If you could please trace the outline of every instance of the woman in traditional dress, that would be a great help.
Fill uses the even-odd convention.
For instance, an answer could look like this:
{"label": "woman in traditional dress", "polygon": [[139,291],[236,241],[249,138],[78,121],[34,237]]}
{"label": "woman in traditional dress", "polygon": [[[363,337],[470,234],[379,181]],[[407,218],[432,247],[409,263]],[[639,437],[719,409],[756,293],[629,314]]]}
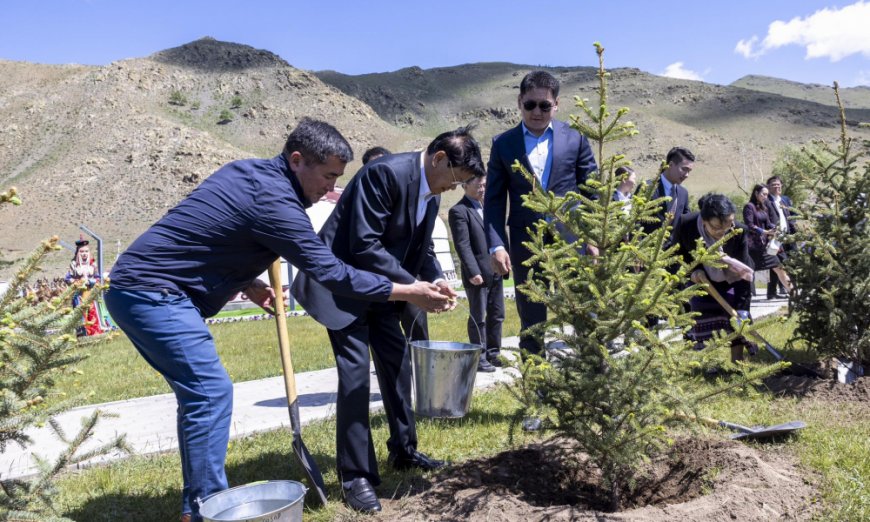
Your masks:
{"label": "woman in traditional dress", "polygon": [[[69,269],[64,280],[69,284],[80,283],[82,290],[74,294],[72,303],[73,307],[78,307],[87,295],[89,290],[100,280],[95,261],[91,256],[89,246],[89,241],[80,238],[76,243],[76,250],[73,258],[70,263]],[[94,335],[103,333],[99,319],[96,302],[92,302],[90,306],[83,312],[83,325],[77,329],[77,335]]]}

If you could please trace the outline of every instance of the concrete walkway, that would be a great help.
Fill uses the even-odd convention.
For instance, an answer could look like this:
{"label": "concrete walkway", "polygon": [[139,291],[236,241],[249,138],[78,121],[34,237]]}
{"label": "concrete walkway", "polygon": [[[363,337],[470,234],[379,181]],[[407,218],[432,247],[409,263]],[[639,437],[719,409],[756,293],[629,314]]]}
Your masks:
{"label": "concrete walkway", "polygon": [[[69,437],[79,431],[82,421],[97,409],[112,416],[101,420],[93,437],[84,450],[106,443],[119,434],[126,434],[127,441],[136,454],[151,454],[174,450],[179,446],[176,431],[176,402],[173,394],[160,395],[93,405],[72,409],[55,418]],[[234,403],[230,437],[236,438],[289,426],[286,398],[282,376],[234,384]],[[337,387],[337,375],[334,368],[301,373],[296,376],[302,424],[334,416]],[[0,456],[0,479],[32,476],[37,470],[32,458],[34,452],[52,463],[66,446],[47,427],[27,430],[33,442],[25,451],[12,442]],[[495,373],[476,373],[475,389],[485,389],[512,378],[509,372],[499,368]],[[776,312],[786,304],[785,300],[754,299],[752,306],[753,316],[757,318]],[[370,410],[377,410],[383,407],[376,378],[372,371]],[[124,458],[124,454],[111,454],[86,462],[87,466]],[[509,349],[518,347],[519,337],[510,337],[503,340],[503,346]]]}

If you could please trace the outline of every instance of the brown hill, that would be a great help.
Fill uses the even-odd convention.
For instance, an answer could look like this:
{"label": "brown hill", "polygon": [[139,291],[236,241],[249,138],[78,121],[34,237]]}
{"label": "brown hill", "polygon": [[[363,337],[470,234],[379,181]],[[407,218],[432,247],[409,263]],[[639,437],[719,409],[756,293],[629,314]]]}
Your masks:
{"label": "brown hill", "polygon": [[[730,84],[731,86],[775,94],[790,98],[834,106],[836,105],[832,87],[833,80],[830,85],[807,84],[758,75],[747,75]],[[857,87],[840,88],[840,98],[846,108],[863,109],[870,109],[870,87],[861,86]]]}
{"label": "brown hill", "polygon": [[[735,178],[752,182],[768,174],[777,155],[784,146],[804,144],[815,139],[834,138],[837,134],[837,111],[832,106],[749,89],[655,76],[632,68],[612,70],[609,107],[630,106],[630,119],[637,123],[640,134],[631,140],[620,142],[620,151],[609,149],[605,153],[622,152],[646,175],[652,175],[668,149],[675,145],[685,145],[697,154],[696,170],[686,184],[691,192],[712,189],[737,192]],[[366,102],[386,121],[404,128],[415,128],[426,132],[476,120],[480,123],[479,136],[488,142],[487,138],[519,123],[517,100],[519,81],[534,67],[504,63],[482,63],[426,70],[409,68],[389,73],[350,76],[330,71],[317,72],[317,76],[326,83]],[[567,68],[546,68],[562,82],[558,119],[569,120],[569,114],[580,112],[572,103],[575,96],[597,101],[595,69],[587,67]],[[853,131],[863,133],[856,125],[860,121],[870,121],[870,105],[846,111]]]}
{"label": "brown hill", "polygon": [[[310,115],[332,122],[352,142],[358,158],[366,147],[377,143],[397,151],[422,147],[437,133],[475,120],[481,124],[477,134],[487,156],[491,136],[519,123],[516,102],[520,78],[533,67],[503,63],[483,63],[425,70],[413,67],[389,73],[351,76],[329,71],[314,73],[298,70],[268,51],[206,38],[144,58],[125,60],[105,66],[54,66],[0,60],[0,187],[18,186],[25,203],[22,207],[0,207],[0,259],[16,259],[32,249],[40,239],[56,234],[72,242],[81,223],[100,233],[107,242],[109,265],[117,252],[218,167],[234,158],[274,156],[299,118]],[[665,151],[677,143],[692,148],[700,158],[688,186],[695,193],[712,188],[736,193],[735,177],[751,182],[767,174],[778,152],[785,146],[836,136],[837,112],[831,106],[755,90],[659,77],[633,69],[613,70],[610,107],[628,106],[641,133],[621,149],[644,174],[652,174]],[[559,118],[568,120],[574,95],[595,99],[596,82],[592,68],[552,68],[563,83]],[[847,112],[851,122],[870,121],[870,110],[857,108]],[[457,191],[444,198],[443,214],[459,196]],[[69,254],[59,255],[52,270],[61,270]],[[220,121],[227,110],[232,121]]]}
{"label": "brown hill", "polygon": [[[145,58],[120,61],[104,67],[52,66],[0,61],[0,160],[0,187],[17,186],[25,203],[20,207],[1,207],[0,259],[15,259],[33,249],[40,239],[56,234],[70,242],[79,236],[78,225],[84,224],[103,236],[114,254],[222,164],[235,159],[278,154],[289,131],[302,116],[320,117],[334,124],[349,139],[359,157],[367,146],[385,141],[397,147],[407,145],[399,130],[383,122],[369,106],[322,83],[313,74],[294,68],[271,53],[240,45],[204,39]],[[221,123],[219,114],[229,110],[233,121]],[[66,253],[54,264],[63,266]]]}

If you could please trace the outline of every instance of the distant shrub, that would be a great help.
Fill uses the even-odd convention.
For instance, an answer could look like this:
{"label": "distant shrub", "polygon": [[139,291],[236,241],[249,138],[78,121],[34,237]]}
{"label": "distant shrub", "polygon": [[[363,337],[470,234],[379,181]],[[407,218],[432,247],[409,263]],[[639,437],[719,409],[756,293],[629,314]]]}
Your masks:
{"label": "distant shrub", "polygon": [[218,124],[225,124],[233,121],[233,114],[229,110],[225,109],[221,111],[218,117]]}
{"label": "distant shrub", "polygon": [[191,109],[194,110],[198,110],[200,107],[200,102],[198,99],[191,104]]}
{"label": "distant shrub", "polygon": [[242,98],[240,96],[236,95],[231,100],[231,104],[230,108],[233,109],[237,109],[241,107],[243,102]]}
{"label": "distant shrub", "polygon": [[188,102],[187,98],[184,93],[179,90],[172,90],[170,94],[169,101],[170,105],[185,106]]}

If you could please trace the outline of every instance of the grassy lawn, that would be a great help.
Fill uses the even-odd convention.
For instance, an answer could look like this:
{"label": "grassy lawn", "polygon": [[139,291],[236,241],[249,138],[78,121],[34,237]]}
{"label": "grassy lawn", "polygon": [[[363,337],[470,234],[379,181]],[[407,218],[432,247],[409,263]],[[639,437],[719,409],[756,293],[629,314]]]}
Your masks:
{"label": "grassy lawn", "polygon": [[[165,393],[169,393],[170,389],[161,376],[147,364],[125,336],[121,333],[117,338],[98,346],[81,348],[90,356],[58,379],[56,389],[60,394],[48,400],[70,399],[74,405],[93,404]],[[233,381],[241,382],[281,375],[281,367],[274,319],[219,324],[210,326],[223,363]],[[294,366],[297,373],[333,367],[335,362],[325,329],[308,316],[287,318]],[[457,309],[449,313],[429,315],[430,337],[435,340],[467,341],[466,322],[468,307],[461,302]],[[514,301],[506,301],[506,317],[503,336],[517,336],[520,328]]]}
{"label": "grassy lawn", "polygon": [[[870,452],[867,441],[870,430],[870,410],[866,403],[776,398],[769,394],[749,390],[707,405],[702,414],[747,425],[774,424],[791,420],[804,420],[809,426],[797,436],[782,444],[760,446],[766,450],[795,456],[807,471],[806,475],[819,484],[824,508],[820,520],[867,520],[870,515]],[[59,484],[58,506],[63,514],[81,522],[124,519],[148,521],[176,520],[181,483],[178,455],[174,452],[164,455],[133,458],[106,466],[68,474]],[[434,456],[457,461],[499,452],[507,448],[508,418],[516,406],[504,390],[498,389],[475,395],[472,411],[463,420],[419,420],[420,449]],[[231,486],[266,479],[304,480],[290,448],[291,438],[288,431],[274,431],[230,442],[227,470]],[[275,375],[279,370],[271,321],[226,324],[213,328],[226,363],[237,380],[253,370],[245,359],[257,357]],[[328,420],[305,426],[304,438],[324,475],[332,502],[326,508],[306,511],[306,520],[319,521],[364,519],[348,512],[340,503],[334,456],[334,421]],[[419,475],[412,472],[398,473],[387,468],[385,445],[388,432],[384,415],[375,415],[372,424],[384,483],[379,489],[382,495],[401,496]],[[304,317],[290,322],[296,345],[295,357],[315,367],[320,356],[306,352],[325,353],[331,366],[330,350],[321,329]],[[433,338],[464,338],[464,311],[433,317],[430,323]],[[768,326],[763,334],[778,348],[783,346],[794,324],[787,323]],[[801,345],[783,351],[787,359],[807,360],[808,355]],[[515,308],[511,302],[507,307],[510,318],[506,336],[517,333]],[[103,363],[105,380],[123,380],[110,370],[112,363]],[[87,364],[96,364],[102,358],[104,346]],[[516,442],[521,445],[533,436],[521,433]]]}

